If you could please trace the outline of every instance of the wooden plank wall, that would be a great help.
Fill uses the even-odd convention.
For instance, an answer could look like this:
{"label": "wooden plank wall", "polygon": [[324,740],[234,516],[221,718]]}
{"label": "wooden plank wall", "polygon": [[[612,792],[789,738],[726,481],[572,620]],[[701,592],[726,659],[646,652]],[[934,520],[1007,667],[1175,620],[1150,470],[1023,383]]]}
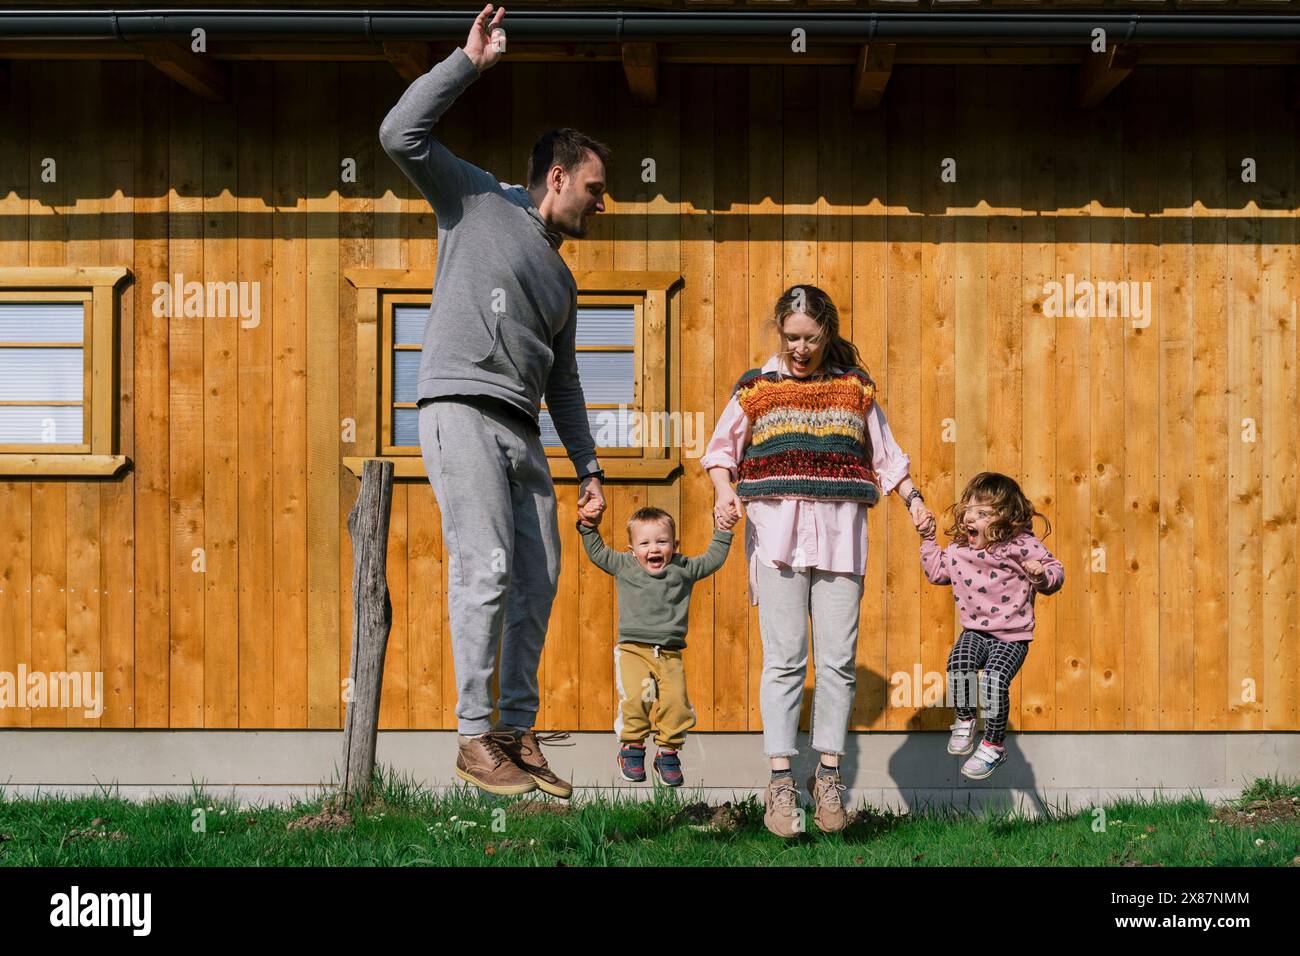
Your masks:
{"label": "wooden plank wall", "polygon": [[[979,469],[1011,473],[1054,524],[1048,544],[1068,566],[1065,590],[1038,603],[1038,635],[1013,694],[1013,727],[1034,730],[1300,730],[1296,556],[1296,123],[1279,69],[1139,69],[1098,111],[1069,110],[1070,73],[1038,68],[899,68],[879,112],[851,113],[848,70],[733,66],[664,67],[658,107],[634,104],[616,66],[516,64],[490,72],[450,112],[442,135],[458,154],[516,182],[538,131],[573,124],[615,147],[608,206],[587,239],[563,246],[571,268],[682,271],[667,390],[709,433],[738,375],[771,354],[767,314],[784,287],[809,280],[830,292],[877,382],[890,424],[932,506],[944,507]],[[0,670],[104,670],[107,704],[98,721],[60,710],[0,709],[0,726],[337,728],[349,658],[351,550],[345,527],[357,484],[339,460],[355,453],[355,292],[342,277],[349,267],[430,268],[437,252],[432,212],[377,145],[376,128],[403,85],[387,65],[237,63],[232,103],[202,104],[143,63],[14,62],[0,117],[0,266],[127,265],[135,272],[121,302],[121,449],[135,464],[120,480],[0,482]],[[855,729],[944,728],[947,711],[890,702],[894,675],[941,671],[953,634],[952,601],[920,576],[911,521],[894,498],[871,512]],[[381,713],[386,728],[452,728],[455,703],[440,519],[427,483],[401,483],[395,492],[388,566],[395,614]],[[563,575],[541,672],[544,728],[608,730],[615,712],[610,646],[617,618],[612,583],[584,560],[573,528],[575,487],[558,486]],[[739,542],[729,563],[694,594],[688,674],[700,730],[758,730],[761,642]],[[694,460],[672,484],[614,484],[606,533],[612,540],[635,508],[654,503],[678,514],[684,551],[698,554],[710,539],[712,487]],[[152,285],[180,273],[187,279],[260,281],[261,320],[155,318]],[[1043,316],[1046,283],[1082,279],[1150,283],[1151,322]],[[343,161],[355,162],[356,183],[339,182]],[[46,156],[58,162],[54,182],[40,176]],[[1257,182],[1241,181],[1245,159],[1255,160]]]}

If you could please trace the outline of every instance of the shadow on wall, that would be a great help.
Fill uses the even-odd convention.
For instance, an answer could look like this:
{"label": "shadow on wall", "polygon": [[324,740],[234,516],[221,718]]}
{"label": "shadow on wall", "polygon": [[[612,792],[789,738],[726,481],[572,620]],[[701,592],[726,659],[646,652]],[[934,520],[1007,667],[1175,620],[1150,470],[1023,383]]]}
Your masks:
{"label": "shadow on wall", "polygon": [[980,781],[966,779],[959,770],[967,758],[948,754],[947,749],[948,732],[908,733],[889,758],[887,768],[889,778],[899,790],[899,798],[909,811],[923,811],[931,804],[951,806],[961,810],[981,811],[990,809],[1015,810],[1031,806],[1040,813],[1047,813],[1047,808],[1038,793],[1034,771],[1017,742],[1017,734],[1009,733],[1005,740],[1008,759],[990,778]]}
{"label": "shadow on wall", "polygon": [[[1038,793],[1034,771],[1018,742],[1018,734],[1011,733],[1004,739],[1009,759],[986,781],[973,781],[961,775],[960,769],[966,758],[947,753],[948,727],[953,718],[952,710],[943,710],[944,730],[922,730],[919,720],[898,738],[899,746],[889,754],[885,767],[863,766],[858,748],[849,745],[841,760],[842,779],[852,788],[898,790],[897,797],[909,812],[925,810],[931,804],[970,810],[1033,808],[1043,814],[1048,808]],[[854,712],[856,720],[872,724],[882,718],[890,688],[884,676],[862,666],[856,674],[858,705]],[[796,780],[803,782],[814,773],[820,756],[812,749],[808,732],[812,693],[806,690],[801,711],[798,757],[792,761]]]}

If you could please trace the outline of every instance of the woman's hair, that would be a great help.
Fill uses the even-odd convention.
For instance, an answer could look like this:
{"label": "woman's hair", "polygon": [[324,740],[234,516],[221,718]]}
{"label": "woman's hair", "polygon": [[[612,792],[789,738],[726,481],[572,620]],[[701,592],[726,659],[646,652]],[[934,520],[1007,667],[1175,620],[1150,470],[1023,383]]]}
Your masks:
{"label": "woman's hair", "polygon": [[996,472],[981,472],[973,477],[964,488],[958,501],[946,510],[951,525],[944,532],[950,539],[964,545],[968,542],[968,532],[963,522],[967,506],[973,503],[990,505],[994,511],[994,517],[987,527],[987,537],[989,544],[1007,541],[1024,532],[1032,533],[1034,516],[1042,518],[1046,526],[1045,537],[1051,533],[1050,520],[1036,510],[1014,479]]}
{"label": "woman's hair", "polygon": [[779,298],[774,309],[773,319],[781,352],[785,353],[786,347],[782,332],[785,321],[789,316],[798,313],[807,314],[820,328],[825,344],[825,351],[818,373],[824,372],[831,365],[847,368],[858,368],[868,372],[855,345],[841,335],[838,309],[827,294],[818,287],[808,284],[791,286]]}

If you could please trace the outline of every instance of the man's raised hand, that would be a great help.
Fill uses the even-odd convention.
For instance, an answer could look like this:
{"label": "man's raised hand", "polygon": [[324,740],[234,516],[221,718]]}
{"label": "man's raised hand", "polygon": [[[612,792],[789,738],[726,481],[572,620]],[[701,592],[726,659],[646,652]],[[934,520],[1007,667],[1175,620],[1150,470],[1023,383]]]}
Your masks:
{"label": "man's raised hand", "polygon": [[[464,48],[465,53],[481,74],[498,61],[504,52],[505,42],[505,31],[500,26],[505,14],[504,6],[497,8],[493,17],[493,5],[489,3],[476,17],[468,35]],[[494,38],[493,33],[499,31],[499,37]]]}

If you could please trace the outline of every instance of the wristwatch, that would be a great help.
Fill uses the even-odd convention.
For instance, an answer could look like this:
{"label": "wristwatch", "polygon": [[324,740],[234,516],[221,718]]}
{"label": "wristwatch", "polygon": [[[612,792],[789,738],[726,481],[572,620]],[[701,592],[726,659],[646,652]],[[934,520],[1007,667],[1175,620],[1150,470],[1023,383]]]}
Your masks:
{"label": "wristwatch", "polygon": [[912,491],[905,497],[905,504],[910,510],[914,498],[921,500],[924,504],[924,500],[919,490],[913,487]]}
{"label": "wristwatch", "polygon": [[605,473],[603,469],[598,469],[588,473],[585,475],[581,476],[580,481],[585,481],[587,478],[594,477],[598,478],[603,484],[606,479]]}

